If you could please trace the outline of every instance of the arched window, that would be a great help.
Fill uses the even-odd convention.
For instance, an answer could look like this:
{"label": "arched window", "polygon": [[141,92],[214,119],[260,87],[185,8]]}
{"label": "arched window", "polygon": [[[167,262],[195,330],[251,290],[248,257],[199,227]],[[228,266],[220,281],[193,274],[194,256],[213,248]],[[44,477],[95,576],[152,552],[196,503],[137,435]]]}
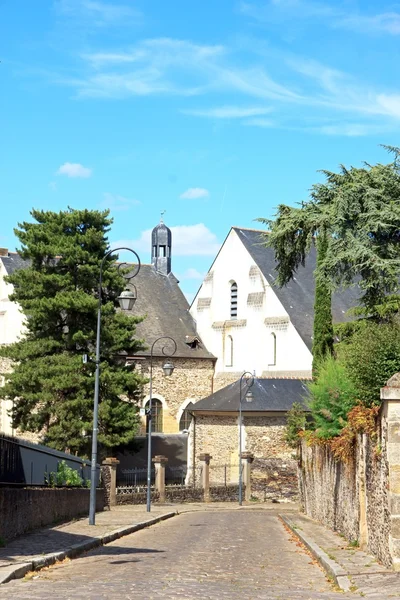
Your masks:
{"label": "arched window", "polygon": [[225,342],[225,366],[230,367],[234,366],[233,365],[233,339],[231,335],[228,335]]}
{"label": "arched window", "polygon": [[269,355],[269,366],[275,366],[276,364],[277,343],[276,342],[276,334],[272,332],[270,338],[271,336]]}
{"label": "arched window", "polygon": [[[151,421],[152,425],[150,430],[155,433],[162,433],[163,429],[163,406],[160,400],[156,398],[152,398],[152,402]],[[150,407],[149,406],[149,400],[146,404],[146,408]]]}
{"label": "arched window", "polygon": [[235,281],[231,283],[230,296],[230,318],[232,319],[236,319],[237,317],[237,307],[238,287]]}
{"label": "arched window", "polygon": [[192,419],[192,414],[191,414],[189,409],[185,408],[182,413],[179,423],[179,431],[188,430],[190,426]]}

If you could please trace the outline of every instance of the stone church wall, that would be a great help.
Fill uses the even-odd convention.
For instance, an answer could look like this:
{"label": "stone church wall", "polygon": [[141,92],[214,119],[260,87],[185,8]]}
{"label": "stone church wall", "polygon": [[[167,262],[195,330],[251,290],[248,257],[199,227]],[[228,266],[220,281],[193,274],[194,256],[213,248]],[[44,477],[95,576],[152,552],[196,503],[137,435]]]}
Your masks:
{"label": "stone church wall", "polygon": [[[298,494],[297,471],[297,464],[293,457],[293,451],[285,444],[284,437],[286,422],[286,415],[274,416],[246,416],[242,419],[244,424],[242,442],[242,451],[251,451],[255,457],[252,465],[251,474],[252,495],[259,500],[295,500]],[[198,415],[190,433],[190,456],[189,463],[198,465],[198,456],[202,453],[209,453],[212,457],[210,465],[210,485],[237,483],[239,475],[239,431],[237,415]]]}
{"label": "stone church wall", "polygon": [[[156,357],[153,361],[153,398],[159,398],[163,401],[163,433],[179,433],[179,420],[183,409],[188,400],[194,403],[212,394],[213,390],[214,361],[210,359],[194,359],[172,357],[172,361],[175,367],[174,373],[170,377],[165,376],[162,369],[165,359]],[[149,378],[150,372],[150,359],[147,358],[137,363],[137,367],[143,376]],[[149,399],[149,383],[144,388],[144,404]]]}

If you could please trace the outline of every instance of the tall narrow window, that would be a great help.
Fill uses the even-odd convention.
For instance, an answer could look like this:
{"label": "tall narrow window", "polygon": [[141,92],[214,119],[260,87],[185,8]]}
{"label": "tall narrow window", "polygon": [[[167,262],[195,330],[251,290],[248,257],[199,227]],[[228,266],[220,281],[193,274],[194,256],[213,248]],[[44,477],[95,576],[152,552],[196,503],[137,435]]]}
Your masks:
{"label": "tall narrow window", "polygon": [[[154,433],[162,433],[163,427],[163,409],[162,402],[154,397],[152,400],[151,422],[152,424],[151,431]],[[148,408],[149,402],[146,403],[146,408]]]}
{"label": "tall narrow window", "polygon": [[275,333],[271,333],[270,349],[269,356],[269,366],[275,366],[276,364],[276,356],[277,348],[276,339],[276,335]]}
{"label": "tall narrow window", "polygon": [[181,431],[188,430],[190,426],[192,419],[192,415],[188,409],[184,409],[181,417],[179,423],[179,430]]}
{"label": "tall narrow window", "polygon": [[238,288],[236,282],[232,282],[231,286],[230,297],[230,318],[232,319],[236,319],[237,317],[237,308]]}
{"label": "tall narrow window", "polygon": [[225,366],[230,367],[234,366],[233,365],[233,340],[232,336],[228,335],[225,342]]}

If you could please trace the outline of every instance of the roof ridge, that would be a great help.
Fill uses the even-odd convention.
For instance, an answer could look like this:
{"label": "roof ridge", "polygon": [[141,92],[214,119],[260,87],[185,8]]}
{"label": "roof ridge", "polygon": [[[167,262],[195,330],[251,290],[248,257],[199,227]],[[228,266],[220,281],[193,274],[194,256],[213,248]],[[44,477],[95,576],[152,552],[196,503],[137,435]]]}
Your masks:
{"label": "roof ridge", "polygon": [[238,230],[237,229],[241,230],[258,232],[266,234],[269,234],[270,232],[266,230],[259,229],[246,227],[236,226],[232,226],[232,229]]}

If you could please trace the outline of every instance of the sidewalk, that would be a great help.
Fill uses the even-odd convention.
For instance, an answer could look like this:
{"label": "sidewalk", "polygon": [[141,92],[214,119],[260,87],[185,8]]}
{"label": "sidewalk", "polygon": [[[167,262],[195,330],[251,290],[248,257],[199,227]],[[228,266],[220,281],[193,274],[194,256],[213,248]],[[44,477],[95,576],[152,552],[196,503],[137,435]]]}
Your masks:
{"label": "sidewalk", "polygon": [[282,520],[305,545],[318,560],[336,583],[344,591],[354,591],[355,595],[373,599],[400,599],[400,572],[396,573],[380,564],[373,556],[359,549],[349,545],[344,538],[302,514],[288,511],[284,514],[280,514]]}
{"label": "sidewalk", "polygon": [[76,556],[94,547],[107,543],[164,519],[170,518],[180,513],[189,511],[232,510],[249,510],[254,509],[277,510],[278,505],[280,512],[294,509],[294,505],[261,504],[255,503],[240,507],[235,503],[201,503],[197,504],[167,504],[161,505],[153,504],[151,513],[146,512],[146,507],[142,505],[129,505],[117,506],[111,511],[105,511],[96,514],[96,526],[89,526],[87,517],[64,524],[39,530],[11,541],[4,548],[0,548],[0,584],[15,578],[23,577],[27,572],[49,565],[66,558]]}

